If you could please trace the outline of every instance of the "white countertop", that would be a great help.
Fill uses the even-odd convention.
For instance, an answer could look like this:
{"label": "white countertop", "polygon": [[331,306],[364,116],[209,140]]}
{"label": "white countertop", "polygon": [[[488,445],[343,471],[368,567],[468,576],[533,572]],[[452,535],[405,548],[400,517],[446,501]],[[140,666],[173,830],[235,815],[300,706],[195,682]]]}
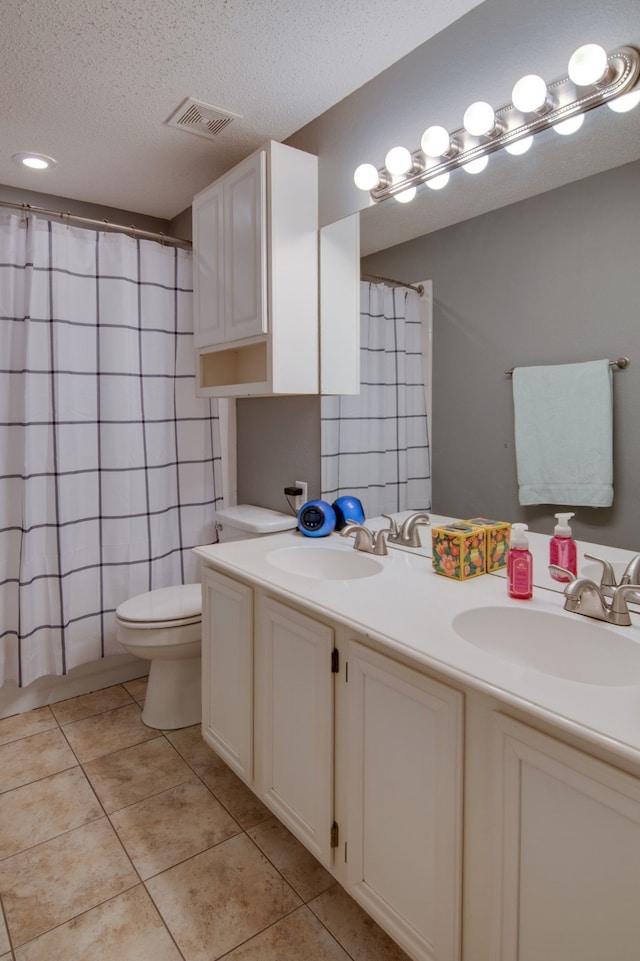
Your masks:
{"label": "white countertop", "polygon": [[[460,582],[435,574],[431,566],[429,528],[423,528],[424,552],[390,549],[388,555],[378,559],[383,569],[373,576],[353,579],[317,579],[277,568],[268,560],[270,552],[293,547],[353,551],[353,540],[335,534],[322,538],[309,538],[294,530],[259,538],[195,548],[195,552],[208,565],[256,584],[325,617],[347,626],[422,665],[494,697],[640,764],[640,674],[629,677],[629,684],[612,686],[576,682],[512,663],[486,652],[460,637],[451,624],[456,615],[469,609],[498,606],[557,614],[560,628],[565,617],[587,632],[593,624],[640,645],[640,611],[634,611],[632,627],[619,628],[563,610],[562,585],[551,579],[547,571],[549,536],[529,533],[529,541],[534,560],[534,597],[526,602],[508,598],[504,572],[477,577]],[[579,575],[589,564],[599,580],[599,567],[584,559],[584,553],[606,556],[612,563],[626,566],[633,552],[578,542]],[[432,526],[456,519],[432,515]],[[384,519],[367,520],[369,528],[385,526]],[[558,644],[562,645],[562,633],[558,631]]]}

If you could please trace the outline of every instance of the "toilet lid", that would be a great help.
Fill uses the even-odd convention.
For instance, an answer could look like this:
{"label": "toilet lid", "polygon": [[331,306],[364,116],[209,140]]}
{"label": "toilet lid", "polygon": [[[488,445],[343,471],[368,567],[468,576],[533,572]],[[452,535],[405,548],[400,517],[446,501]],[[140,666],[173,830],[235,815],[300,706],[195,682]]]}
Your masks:
{"label": "toilet lid", "polygon": [[115,613],[120,619],[135,622],[164,622],[201,617],[202,607],[201,585],[197,583],[158,589],[136,596],[120,604]]}

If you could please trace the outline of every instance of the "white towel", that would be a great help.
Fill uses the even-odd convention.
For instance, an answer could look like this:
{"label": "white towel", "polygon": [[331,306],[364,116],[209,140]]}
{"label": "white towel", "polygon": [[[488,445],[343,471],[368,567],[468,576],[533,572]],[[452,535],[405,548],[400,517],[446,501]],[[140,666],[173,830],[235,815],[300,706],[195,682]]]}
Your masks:
{"label": "white towel", "polygon": [[613,425],[612,374],[608,359],[577,364],[516,368],[513,373],[513,386],[515,421],[515,441],[520,504],[558,504],[576,506],[608,507],[613,503]]}

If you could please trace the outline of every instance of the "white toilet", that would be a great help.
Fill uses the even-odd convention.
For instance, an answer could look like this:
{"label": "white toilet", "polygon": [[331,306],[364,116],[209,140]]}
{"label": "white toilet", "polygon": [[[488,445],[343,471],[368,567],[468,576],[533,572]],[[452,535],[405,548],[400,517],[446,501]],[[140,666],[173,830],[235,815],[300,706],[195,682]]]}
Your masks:
{"label": "white toilet", "polygon": [[[201,719],[201,616],[202,610],[201,587],[199,583],[157,589],[134,597],[120,604],[116,611],[117,638],[124,649],[135,656],[151,661],[145,702],[141,719],[149,727],[160,729],[174,729],[199,723]],[[296,528],[296,516],[249,505],[239,505],[216,511],[216,528],[220,542],[251,538]]]}

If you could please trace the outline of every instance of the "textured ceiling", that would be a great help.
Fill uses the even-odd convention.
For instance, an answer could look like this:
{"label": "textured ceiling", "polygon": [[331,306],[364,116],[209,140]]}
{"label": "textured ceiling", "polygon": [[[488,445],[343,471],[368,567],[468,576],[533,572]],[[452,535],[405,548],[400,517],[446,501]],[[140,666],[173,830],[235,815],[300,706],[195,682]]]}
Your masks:
{"label": "textured ceiling", "polygon": [[[393,0],[269,0],[6,0],[2,0],[2,30],[0,34],[0,183],[170,219],[190,204],[193,195],[269,138],[283,140],[478,4],[478,0]],[[213,142],[167,126],[165,122],[187,95],[239,115]],[[18,167],[11,157],[22,150],[52,155],[59,165],[43,175]]]}

